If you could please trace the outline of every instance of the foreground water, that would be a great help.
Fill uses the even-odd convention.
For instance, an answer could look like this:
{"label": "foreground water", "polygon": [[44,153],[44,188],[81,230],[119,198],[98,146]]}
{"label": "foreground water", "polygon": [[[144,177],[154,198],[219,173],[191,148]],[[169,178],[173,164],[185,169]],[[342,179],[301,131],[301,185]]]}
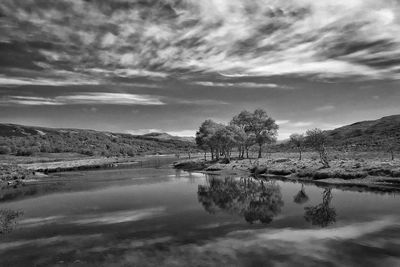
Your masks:
{"label": "foreground water", "polygon": [[63,173],[56,178],[46,179],[19,192],[0,196],[0,224],[3,232],[0,236],[0,266],[223,266],[400,266],[400,197],[394,193],[379,194],[368,192],[346,191],[279,181],[260,181],[249,178],[231,177],[212,177],[201,174],[177,171],[166,166],[159,168],[135,168]]}

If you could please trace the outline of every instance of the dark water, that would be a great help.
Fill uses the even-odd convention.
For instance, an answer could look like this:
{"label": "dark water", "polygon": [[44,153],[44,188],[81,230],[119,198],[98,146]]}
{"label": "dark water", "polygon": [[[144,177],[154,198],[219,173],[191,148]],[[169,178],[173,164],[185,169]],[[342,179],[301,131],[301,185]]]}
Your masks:
{"label": "dark water", "polygon": [[211,177],[196,173],[189,173],[162,167],[103,170],[60,174],[59,177],[40,181],[29,194],[15,194],[0,201],[0,266],[400,266],[400,197],[394,193],[379,194],[368,192],[353,192],[279,181],[260,181],[249,178],[227,177]]}

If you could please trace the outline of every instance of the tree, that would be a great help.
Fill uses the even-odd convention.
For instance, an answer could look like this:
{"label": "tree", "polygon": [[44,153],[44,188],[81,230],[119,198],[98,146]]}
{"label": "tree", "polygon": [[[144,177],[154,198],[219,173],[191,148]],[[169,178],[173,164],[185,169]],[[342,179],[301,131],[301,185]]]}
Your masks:
{"label": "tree", "polygon": [[302,160],[302,151],[304,146],[305,140],[305,138],[303,134],[299,134],[295,133],[291,135],[290,136],[290,140],[289,142],[298,150],[299,154],[299,160]]}
{"label": "tree", "polygon": [[384,139],[381,143],[382,146],[385,151],[390,153],[391,159],[393,161],[395,157],[395,151],[399,150],[400,146],[399,140],[396,140],[396,138],[391,138],[390,136],[386,135]]}
{"label": "tree", "polygon": [[216,142],[215,135],[216,131],[224,126],[215,122],[211,120],[205,120],[201,125],[199,129],[196,133],[196,143],[199,147],[205,151],[210,150],[211,154],[212,160],[214,160],[214,154],[217,159],[219,158],[219,154],[218,145]]}
{"label": "tree", "polygon": [[308,130],[306,133],[306,143],[319,153],[320,158],[321,162],[325,168],[330,168],[326,149],[326,145],[327,139],[325,134],[321,129],[315,128],[316,129]]}
{"label": "tree", "polygon": [[278,131],[278,126],[272,118],[267,115],[266,111],[260,109],[256,109],[252,115],[250,123],[250,131],[254,133],[256,142],[259,146],[258,158],[262,158],[262,146],[266,143],[271,143],[276,141],[277,129]]}
{"label": "tree", "polygon": [[214,139],[218,147],[218,149],[224,156],[229,162],[232,148],[236,145],[236,137],[235,130],[233,127],[229,126],[224,126],[226,127],[221,127],[215,132]]}
{"label": "tree", "polygon": [[248,155],[248,149],[251,145],[257,143],[259,147],[258,156],[260,159],[262,156],[262,147],[264,144],[274,142],[277,134],[278,126],[272,118],[268,116],[265,110],[257,109],[252,113],[245,110],[241,112],[236,116],[232,119],[231,123],[243,129],[247,136],[245,142],[247,153]]}

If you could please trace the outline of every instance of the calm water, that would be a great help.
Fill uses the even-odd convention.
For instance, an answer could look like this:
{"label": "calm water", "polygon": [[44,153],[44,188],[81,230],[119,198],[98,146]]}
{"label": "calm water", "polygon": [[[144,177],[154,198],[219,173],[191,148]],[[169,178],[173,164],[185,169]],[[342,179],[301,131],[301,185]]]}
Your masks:
{"label": "calm water", "polygon": [[21,189],[18,193],[3,193],[0,204],[2,232],[0,236],[0,266],[224,266],[309,266],[400,266],[400,196],[395,194],[380,194],[365,192],[352,192],[279,181],[260,182],[256,180],[233,177],[214,177],[174,170],[166,166],[159,168],[139,168],[62,173],[57,178],[45,179],[38,184]]}

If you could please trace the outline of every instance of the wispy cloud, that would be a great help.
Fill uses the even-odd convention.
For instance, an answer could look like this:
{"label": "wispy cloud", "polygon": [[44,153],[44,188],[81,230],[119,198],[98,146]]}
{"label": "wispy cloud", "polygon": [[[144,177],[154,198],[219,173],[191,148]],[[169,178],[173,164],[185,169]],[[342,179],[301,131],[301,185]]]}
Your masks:
{"label": "wispy cloud", "polygon": [[42,97],[20,96],[10,96],[4,97],[0,100],[0,104],[36,105],[63,105],[86,104],[102,104],[125,105],[164,105],[165,103],[161,101],[161,97],[157,96],[144,95],[123,93],[114,93],[94,92],[87,93],[68,95],[59,96],[53,97]]}
{"label": "wispy cloud", "polygon": [[367,79],[400,79],[400,25],[399,21],[400,5],[398,1],[355,0],[343,1],[288,0],[284,1],[268,0],[244,1],[240,0],[136,1],[123,0],[113,1],[86,1],[62,0],[49,3],[37,0],[25,1],[3,0],[0,4],[2,16],[0,43],[7,48],[8,55],[17,57],[12,63],[6,62],[10,67],[39,68],[47,72],[51,69],[66,70],[98,76],[166,78],[171,75],[178,78],[181,73],[214,73],[229,77],[285,75],[301,75],[325,77],[342,77],[357,76]]}
{"label": "wispy cloud", "polygon": [[233,87],[252,88],[274,88],[287,89],[291,89],[291,87],[276,84],[272,83],[265,83],[245,82],[234,83],[222,82],[221,82],[201,81],[196,81],[198,82],[193,82],[193,84],[204,86],[221,87]]}
{"label": "wispy cloud", "polygon": [[322,112],[327,111],[331,111],[335,109],[336,107],[333,105],[325,105],[315,108],[315,111]]}
{"label": "wispy cloud", "polygon": [[83,79],[71,78],[73,79],[66,79],[44,78],[40,78],[42,77],[35,78],[13,77],[7,77],[3,75],[0,75],[0,86],[14,86],[31,85],[54,86],[78,85],[95,85],[99,84],[99,82],[95,80]]}

